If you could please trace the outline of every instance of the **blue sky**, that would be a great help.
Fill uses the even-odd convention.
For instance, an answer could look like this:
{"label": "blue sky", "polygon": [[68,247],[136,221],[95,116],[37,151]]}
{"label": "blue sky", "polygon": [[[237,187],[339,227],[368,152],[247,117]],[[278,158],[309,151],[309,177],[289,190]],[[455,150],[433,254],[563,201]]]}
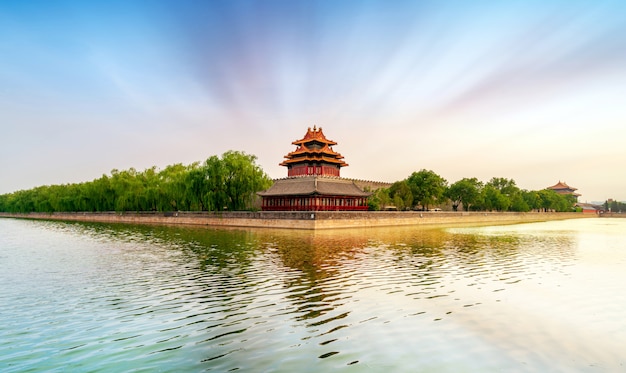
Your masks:
{"label": "blue sky", "polygon": [[286,169],[277,165],[311,126],[321,126],[350,166],[342,169],[342,177],[396,182],[423,168],[435,171],[451,183],[467,176],[487,181],[492,177],[513,178],[522,189],[541,189],[562,180],[579,189],[581,201],[626,200],[626,21],[626,3],[617,1],[207,1],[4,1],[0,2],[0,194],[42,185],[89,181],[116,169],[160,167],[176,163],[188,164],[231,149],[256,155],[262,168],[273,178],[286,177]]}

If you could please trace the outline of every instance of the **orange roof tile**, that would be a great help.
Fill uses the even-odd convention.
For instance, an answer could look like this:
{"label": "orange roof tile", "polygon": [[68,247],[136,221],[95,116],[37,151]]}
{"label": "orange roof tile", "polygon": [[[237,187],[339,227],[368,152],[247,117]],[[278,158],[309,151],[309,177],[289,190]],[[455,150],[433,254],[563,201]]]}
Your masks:
{"label": "orange roof tile", "polygon": [[284,161],[278,165],[284,166],[288,166],[300,163],[310,162],[319,163],[327,163],[342,167],[349,166],[341,159],[345,158],[341,154],[334,151],[330,146],[338,144],[336,142],[327,139],[321,129],[314,126],[313,129],[308,128],[304,138],[291,143],[298,146],[296,150],[287,154]]}
{"label": "orange roof tile", "polygon": [[306,157],[291,158],[283,161],[278,165],[286,166],[290,164],[293,164],[305,162],[321,162],[334,164],[338,165],[342,167],[348,166],[348,164],[341,160],[336,158],[323,157],[319,157],[305,156]]}
{"label": "orange roof tile", "polygon": [[325,144],[324,147],[317,149],[312,148],[308,148],[305,146],[299,146],[294,152],[290,152],[286,157],[290,157],[301,154],[305,154],[309,153],[316,154],[326,154],[337,157],[338,158],[343,158],[340,153],[338,153],[331,149],[328,145],[329,144]]}
{"label": "orange roof tile", "polygon": [[337,143],[333,141],[326,138],[323,132],[321,126],[318,130],[314,125],[313,130],[309,127],[305,135],[302,139],[292,142],[293,145],[302,145],[309,142],[317,141],[325,144],[332,145],[337,145]]}
{"label": "orange roof tile", "polygon": [[347,196],[366,197],[371,195],[372,193],[361,190],[354,181],[348,179],[334,178],[319,176],[306,176],[302,177],[289,178],[276,180],[272,186],[267,191],[256,193],[262,197],[283,196],[312,195],[322,195]]}
{"label": "orange roof tile", "polygon": [[568,189],[574,191],[578,189],[569,186],[564,182],[559,181],[558,183],[554,185],[547,188],[548,189]]}

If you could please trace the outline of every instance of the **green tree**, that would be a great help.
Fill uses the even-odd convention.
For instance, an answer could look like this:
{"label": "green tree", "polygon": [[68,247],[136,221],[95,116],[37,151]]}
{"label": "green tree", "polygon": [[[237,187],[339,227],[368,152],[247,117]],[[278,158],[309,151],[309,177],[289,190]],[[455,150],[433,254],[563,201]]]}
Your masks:
{"label": "green tree", "polygon": [[160,204],[159,203],[161,188],[160,182],[156,166],[154,166],[145,170],[140,174],[138,176],[139,181],[141,182],[143,191],[139,199],[139,207],[141,211],[157,211]]}
{"label": "green tree", "polygon": [[540,210],[541,208],[541,198],[538,192],[539,191],[523,191],[522,193],[522,197],[526,203],[530,210]]}
{"label": "green tree", "polygon": [[204,194],[205,198],[203,204],[205,204],[208,209],[214,211],[220,211],[228,209],[228,205],[227,196],[225,188],[225,177],[226,171],[223,163],[220,158],[216,156],[213,156],[206,160],[204,166],[201,170],[203,174],[205,186]]}
{"label": "green tree", "polygon": [[505,195],[498,189],[491,184],[487,184],[482,190],[482,199],[483,209],[491,211],[507,211],[511,203],[509,198]]}
{"label": "green tree", "polygon": [[621,213],[625,211],[626,211],[626,203],[621,202],[614,200],[608,201],[610,200],[606,200],[603,205],[605,210],[608,211],[614,212]]}
{"label": "green tree", "polygon": [[524,197],[524,193],[525,192],[521,191],[520,192],[514,193],[512,197],[510,199],[511,203],[510,210],[512,211],[523,212],[527,212],[531,209],[526,200]]}
{"label": "green tree", "polygon": [[169,165],[158,174],[160,188],[159,209],[161,211],[168,211],[172,210],[176,211],[181,210],[190,210],[189,199],[187,195],[187,190],[185,181],[189,172],[198,166],[198,162],[189,166],[185,166],[179,163],[180,164]]}
{"label": "green tree", "polygon": [[142,211],[140,198],[141,199],[145,190],[142,181],[138,178],[138,173],[133,167],[128,170],[121,171],[115,170],[117,169],[112,170],[111,185],[115,195],[115,211]]}
{"label": "green tree", "polygon": [[257,197],[256,192],[269,188],[272,182],[271,180],[256,163],[256,156],[237,151],[228,151],[222,155],[224,189],[226,200],[226,205],[229,210],[243,210],[251,208]]}
{"label": "green tree", "polygon": [[516,193],[520,191],[513,179],[509,179],[498,177],[493,177],[490,181],[485,184],[492,186],[503,194],[509,197]]}
{"label": "green tree", "polygon": [[529,208],[523,199],[522,192],[517,186],[514,180],[512,179],[493,177],[486,185],[500,192],[497,196],[490,192],[491,201],[488,202],[493,206],[496,206],[495,210],[502,211],[527,211]]}
{"label": "green tree", "polygon": [[452,204],[453,210],[457,211],[459,205],[462,204],[465,211],[469,211],[470,207],[478,202],[483,184],[476,178],[464,178],[449,186],[446,190],[444,194],[445,197],[451,200]]}
{"label": "green tree", "polygon": [[406,181],[412,193],[414,202],[419,203],[423,209],[427,209],[430,205],[442,200],[442,199],[447,188],[447,181],[432,171],[423,169],[419,171],[411,174]]}
{"label": "green tree", "polygon": [[92,183],[92,193],[94,201],[94,211],[113,211],[115,208],[115,194],[111,184],[110,178],[106,175],[102,175],[99,179],[95,179]]}
{"label": "green tree", "polygon": [[540,202],[541,209],[545,211],[554,211],[561,212],[572,211],[573,209],[576,197],[569,195],[563,195],[559,194],[552,190],[548,189],[538,191]]}
{"label": "green tree", "polygon": [[558,194],[559,198],[557,208],[556,206],[556,211],[561,212],[570,212],[575,210],[575,205],[577,201],[577,197],[573,195],[569,194]]}
{"label": "green tree", "polygon": [[[390,195],[389,188],[379,188],[374,191],[372,195],[368,199],[368,209],[371,211],[378,211],[383,209],[392,204],[392,201]],[[366,187],[366,191],[370,191],[367,189]]]}
{"label": "green tree", "polygon": [[409,209],[413,206],[413,196],[410,188],[406,180],[398,181],[392,184],[392,185],[389,189],[389,196],[398,211],[404,210]]}
{"label": "green tree", "polygon": [[7,212],[9,209],[8,201],[9,195],[7,194],[2,194],[4,195],[0,195],[0,212]]}
{"label": "green tree", "polygon": [[271,186],[272,181],[256,163],[256,156],[236,151],[228,151],[220,157],[214,156],[207,159],[202,166],[191,170],[188,175],[187,180],[188,193],[191,198],[191,204],[199,206],[201,210],[221,211],[225,210],[243,210],[252,208],[257,197],[256,193]]}

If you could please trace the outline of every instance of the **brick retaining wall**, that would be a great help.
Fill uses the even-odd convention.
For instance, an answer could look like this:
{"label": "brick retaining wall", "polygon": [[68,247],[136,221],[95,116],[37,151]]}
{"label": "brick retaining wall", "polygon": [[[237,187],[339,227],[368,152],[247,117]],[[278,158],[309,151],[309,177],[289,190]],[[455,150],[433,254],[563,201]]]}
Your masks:
{"label": "brick retaining wall", "polygon": [[501,224],[596,217],[579,213],[530,212],[526,213],[508,212],[323,212],[280,212],[264,211],[260,212],[148,212],[137,213],[131,212],[118,213],[114,212],[100,213],[46,213],[12,214],[0,213],[0,217],[38,219],[116,223],[157,224],[175,224],[236,227],[250,227],[304,229],[312,230],[317,229],[356,228],[391,226],[479,224]]}

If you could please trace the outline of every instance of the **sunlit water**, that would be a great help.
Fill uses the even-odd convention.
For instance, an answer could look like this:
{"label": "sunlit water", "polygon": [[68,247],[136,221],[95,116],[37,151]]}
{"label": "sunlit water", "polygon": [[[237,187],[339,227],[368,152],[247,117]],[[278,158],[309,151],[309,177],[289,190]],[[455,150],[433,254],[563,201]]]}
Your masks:
{"label": "sunlit water", "polygon": [[322,231],[244,230],[108,225],[0,219],[0,372],[53,371],[255,371],[313,372],[333,370],[386,372],[551,371],[626,371],[626,219],[587,219],[491,227],[438,229],[404,228]]}

